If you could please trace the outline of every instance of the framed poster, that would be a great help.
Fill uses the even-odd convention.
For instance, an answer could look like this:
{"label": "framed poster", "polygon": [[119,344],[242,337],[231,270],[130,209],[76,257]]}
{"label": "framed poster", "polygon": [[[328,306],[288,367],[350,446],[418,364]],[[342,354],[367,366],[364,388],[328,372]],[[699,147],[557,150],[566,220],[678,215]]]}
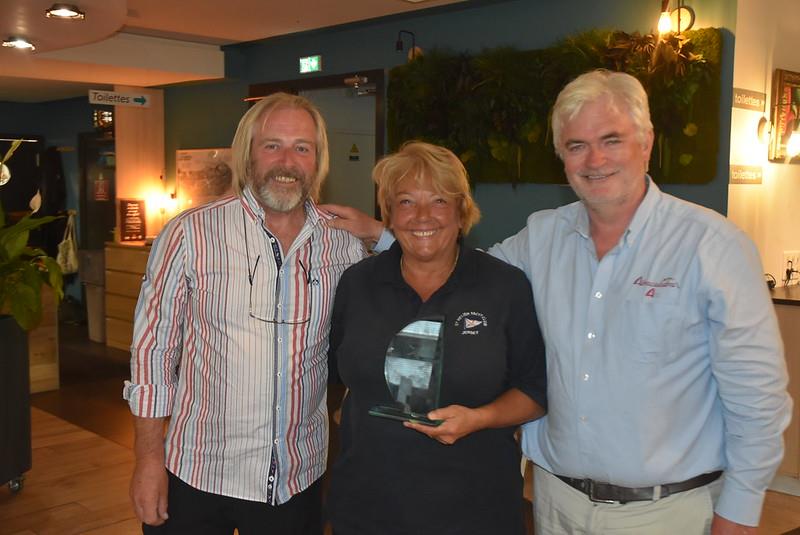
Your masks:
{"label": "framed poster", "polygon": [[120,242],[137,241],[143,241],[146,237],[145,200],[120,199],[119,204],[120,215],[119,219],[120,225]]}
{"label": "framed poster", "polygon": [[[772,119],[773,131],[770,142],[770,160],[778,162],[787,162],[787,145],[792,134],[800,129],[800,73],[780,69],[776,69],[773,80],[773,90],[772,95],[773,115]],[[800,156],[791,159],[791,163],[800,163]],[[796,135],[800,135],[798,131]]]}
{"label": "framed poster", "polygon": [[230,165],[231,159],[231,148],[212,148],[208,149],[176,150],[176,192],[186,207],[197,206],[213,200],[231,192],[232,173]]}

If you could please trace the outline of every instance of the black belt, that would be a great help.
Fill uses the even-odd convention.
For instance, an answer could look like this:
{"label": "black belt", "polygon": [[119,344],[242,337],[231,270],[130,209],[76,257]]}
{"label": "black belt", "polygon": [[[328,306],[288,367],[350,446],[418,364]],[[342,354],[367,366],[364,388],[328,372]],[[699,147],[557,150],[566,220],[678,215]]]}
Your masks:
{"label": "black belt", "polygon": [[632,501],[648,501],[665,497],[706,485],[718,479],[722,475],[722,470],[703,474],[681,482],[660,485],[660,494],[657,494],[659,487],[644,487],[634,488],[618,486],[589,479],[580,479],[557,475],[559,479],[588,496],[591,501],[605,503],[624,503]]}

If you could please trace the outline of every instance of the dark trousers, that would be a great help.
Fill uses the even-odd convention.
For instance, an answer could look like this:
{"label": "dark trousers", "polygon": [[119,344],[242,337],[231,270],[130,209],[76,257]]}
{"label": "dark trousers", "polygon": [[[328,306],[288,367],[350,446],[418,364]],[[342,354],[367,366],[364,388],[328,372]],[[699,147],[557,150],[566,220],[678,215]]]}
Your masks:
{"label": "dark trousers", "polygon": [[231,535],[236,528],[240,535],[321,535],[321,481],[319,480],[284,504],[274,506],[264,503],[228,497],[201,491],[192,487],[169,472],[168,505],[169,519],[160,526],[142,525],[143,535]]}

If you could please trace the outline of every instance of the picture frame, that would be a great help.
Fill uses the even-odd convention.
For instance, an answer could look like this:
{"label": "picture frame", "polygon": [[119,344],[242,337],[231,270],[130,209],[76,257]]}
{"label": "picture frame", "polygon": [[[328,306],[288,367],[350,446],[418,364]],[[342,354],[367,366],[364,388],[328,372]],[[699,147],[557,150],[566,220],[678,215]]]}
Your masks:
{"label": "picture frame", "polygon": [[790,135],[800,127],[800,73],[777,68],[774,73],[772,88],[772,122],[773,128],[770,143],[769,159],[774,162],[800,163],[800,155],[788,160],[787,155],[787,145]]}
{"label": "picture frame", "polygon": [[231,150],[228,146],[224,148],[190,149],[176,151],[176,193],[185,205],[184,208],[202,205],[232,192]]}

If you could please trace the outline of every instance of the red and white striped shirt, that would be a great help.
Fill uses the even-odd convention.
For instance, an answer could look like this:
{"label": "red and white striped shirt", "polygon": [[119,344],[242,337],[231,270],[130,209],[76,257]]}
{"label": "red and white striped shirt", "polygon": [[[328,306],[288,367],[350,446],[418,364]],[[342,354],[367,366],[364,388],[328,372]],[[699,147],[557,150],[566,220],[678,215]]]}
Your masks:
{"label": "red and white striped shirt", "polygon": [[123,391],[134,415],[145,417],[171,417],[165,442],[167,468],[187,484],[206,492],[274,504],[284,503],[317,480],[325,470],[328,440],[326,394],[328,337],[334,292],[343,270],[366,256],[362,243],[347,233],[328,227],[313,202],[306,202],[306,222],[288,251],[282,251],[279,241],[265,227],[263,210],[247,188],[241,197],[228,197],[183,213],[167,224],[153,244],[136,309],[130,380]]}

